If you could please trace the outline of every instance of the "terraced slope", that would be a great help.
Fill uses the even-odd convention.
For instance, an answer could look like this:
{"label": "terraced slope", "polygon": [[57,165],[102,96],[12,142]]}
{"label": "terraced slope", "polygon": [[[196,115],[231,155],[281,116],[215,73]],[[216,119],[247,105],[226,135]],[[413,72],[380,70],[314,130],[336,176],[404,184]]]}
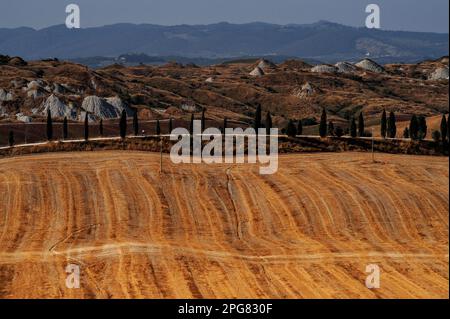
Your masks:
{"label": "terraced slope", "polygon": [[[269,176],[259,176],[257,166],[241,165],[174,165],[164,157],[164,173],[159,175],[159,155],[139,152],[97,152],[40,155],[0,160],[0,297],[5,298],[53,297],[74,298],[213,298],[218,297],[265,298],[448,298],[448,207],[449,201],[448,158],[377,155],[378,163],[372,163],[368,154],[353,153],[281,156],[279,173]],[[365,287],[366,265],[375,263],[381,267],[381,289],[370,290]],[[70,263],[81,266],[81,289],[67,289],[65,267]]]}

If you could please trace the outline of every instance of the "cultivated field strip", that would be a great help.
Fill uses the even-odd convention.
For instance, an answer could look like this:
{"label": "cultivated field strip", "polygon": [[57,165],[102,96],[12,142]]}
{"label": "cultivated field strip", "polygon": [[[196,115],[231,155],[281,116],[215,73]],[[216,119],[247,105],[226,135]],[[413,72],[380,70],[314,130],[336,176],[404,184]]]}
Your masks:
{"label": "cultivated field strip", "polygon": [[[449,188],[447,158],[377,154],[377,164],[365,153],[281,155],[278,174],[263,176],[258,174],[258,166],[246,164],[201,165],[189,164],[175,165],[164,157],[164,172],[159,174],[159,154],[113,151],[88,153],[62,153],[0,159],[0,297],[5,298],[237,298],[449,298],[448,220]],[[365,285],[367,264],[378,264],[381,269],[381,289],[369,290]],[[64,268],[71,263],[81,267],[81,289],[68,289],[65,284],[67,274]]]}

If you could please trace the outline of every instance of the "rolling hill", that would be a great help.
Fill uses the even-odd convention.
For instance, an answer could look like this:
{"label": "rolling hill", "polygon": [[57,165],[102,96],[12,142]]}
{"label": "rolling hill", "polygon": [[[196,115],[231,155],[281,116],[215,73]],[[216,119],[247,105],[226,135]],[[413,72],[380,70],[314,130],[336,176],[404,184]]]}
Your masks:
{"label": "rolling hill", "polygon": [[155,56],[175,56],[212,58],[225,57],[258,56],[290,56],[315,59],[326,62],[336,62],[342,60],[358,60],[368,55],[380,59],[381,63],[404,62],[411,62],[448,55],[448,34],[444,34],[389,31],[350,27],[325,21],[321,21],[317,23],[304,25],[278,25],[258,22],[245,24],[220,23],[208,25],[193,25],[163,26],[147,24],[118,24],[92,28],[68,30],[63,24],[39,30],[30,28],[0,29],[0,53],[14,56],[18,55],[28,59],[39,59],[52,57],[65,58],[82,58],[99,56],[116,57],[122,54],[137,52]]}
{"label": "rolling hill", "polygon": [[[159,154],[112,151],[108,152],[49,154],[0,159],[0,263],[0,298],[448,298],[448,223],[449,187],[447,158],[379,154],[373,164],[369,154],[354,153],[281,156],[278,174],[268,176],[258,175],[258,167],[247,164],[209,165],[175,165],[165,156],[163,173],[159,174]],[[372,290],[365,287],[367,264],[378,264],[381,270],[381,288]],[[81,289],[68,289],[65,285],[67,274],[65,270],[69,263],[80,266]]]}
{"label": "rolling hill", "polygon": [[167,63],[159,66],[149,65],[127,66],[116,64],[97,69],[67,61],[51,60],[25,61],[17,57],[4,57],[0,65],[0,118],[4,122],[42,122],[50,109],[55,120],[61,121],[65,115],[72,121],[82,121],[87,110],[92,121],[114,118],[125,108],[130,116],[133,108],[138,110],[140,119],[167,119],[171,117],[188,121],[192,112],[198,117],[203,108],[207,109],[206,115],[209,120],[221,124],[225,117],[240,125],[246,125],[252,121],[257,105],[261,105],[264,114],[270,110],[275,125],[283,129],[289,119],[307,119],[312,123],[317,123],[323,108],[327,110],[330,119],[345,129],[351,117],[363,112],[369,126],[378,123],[383,109],[395,111],[398,121],[406,121],[414,114],[430,117],[448,113],[448,57],[411,64],[391,64],[379,65],[368,58],[354,64],[345,61],[334,65],[323,65],[313,66],[301,60],[290,60],[276,64],[264,59],[241,60],[201,67],[194,64]]}

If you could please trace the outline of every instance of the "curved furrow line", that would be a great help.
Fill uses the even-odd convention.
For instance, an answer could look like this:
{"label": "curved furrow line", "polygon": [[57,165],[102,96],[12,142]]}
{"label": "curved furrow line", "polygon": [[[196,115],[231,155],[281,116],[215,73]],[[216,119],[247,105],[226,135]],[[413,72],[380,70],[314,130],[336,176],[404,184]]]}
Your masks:
{"label": "curved furrow line", "polygon": [[[381,229],[385,229],[385,235],[384,242],[390,241],[388,239],[401,240],[399,239],[406,240],[405,235],[408,238],[415,238],[414,234],[411,234],[410,229],[414,225],[408,224],[405,225],[405,219],[399,212],[405,210],[404,202],[396,196],[395,191],[396,190],[390,191],[383,186],[385,185],[380,185],[371,178],[367,178],[367,174],[361,174],[356,171],[354,171],[346,177],[354,181],[355,185],[360,184],[363,185],[358,188],[368,195],[371,200],[376,206],[381,218],[379,222]],[[398,205],[402,206],[403,209],[399,209]],[[376,221],[376,214],[373,215]],[[403,233],[399,231],[403,229]]]}
{"label": "curved furrow line", "polygon": [[[448,160],[443,158],[377,154],[377,163],[372,163],[367,153],[280,155],[279,172],[266,176],[258,175],[258,165],[247,164],[193,165],[186,164],[174,165],[165,155],[163,173],[159,174],[159,153],[106,151],[101,152],[41,154],[0,160],[0,281],[0,296],[8,298],[194,298],[448,298]],[[366,267],[369,263],[381,266],[381,289],[370,290],[365,287]],[[67,289],[65,268],[70,262],[81,266],[81,289]]]}
{"label": "curved furrow line", "polygon": [[[303,249],[313,247],[318,250],[317,246],[322,246],[319,242],[307,236],[305,229],[309,228],[306,220],[304,211],[306,209],[298,204],[299,200],[295,185],[291,181],[294,177],[283,175],[282,171],[278,171],[275,178],[267,176],[261,179],[268,187],[272,189],[271,193],[273,201],[272,207],[274,212],[279,211],[278,207],[282,207],[283,215],[279,219],[283,226],[279,235],[278,233],[278,240],[286,241],[290,244],[294,242],[299,245]],[[286,245],[287,248],[292,245]]]}
{"label": "curved furrow line", "polygon": [[368,244],[370,244],[374,250],[382,250],[381,244],[389,240],[389,230],[384,229],[384,225],[388,225],[390,223],[384,215],[384,222],[378,222],[379,214],[376,213],[380,210],[379,206],[375,208],[370,205],[372,203],[377,203],[374,199],[373,195],[366,189],[359,185],[360,180],[356,178],[346,170],[341,170],[335,174],[338,178],[338,179],[346,181],[346,189],[348,189],[350,195],[356,203],[360,206],[359,210],[361,214],[360,216],[365,220],[359,223],[359,232],[363,232]]}
{"label": "curved furrow line", "polygon": [[[422,189],[413,186],[413,184],[408,183],[404,183],[399,185],[398,189],[404,188],[408,190],[401,193],[403,197],[401,198],[401,202],[404,208],[402,211],[409,216],[408,220],[411,224],[414,220],[416,225],[426,225],[429,223],[429,219],[435,219],[436,214],[441,215],[441,211],[442,212],[448,211],[448,205],[446,209],[437,211],[427,214],[428,209],[423,210],[420,206],[423,197],[414,196],[416,191],[417,192],[421,193]],[[432,229],[434,236],[438,235],[448,237],[448,228],[447,231],[447,235],[439,230]],[[391,179],[396,177],[396,175],[388,175],[394,172],[382,172],[382,176]],[[404,203],[407,203],[415,207],[415,215],[412,209],[408,209]],[[396,193],[392,195],[400,198],[400,194]],[[416,228],[417,233],[421,231]],[[409,197],[413,196],[412,201]],[[420,220],[418,221],[418,217]]]}

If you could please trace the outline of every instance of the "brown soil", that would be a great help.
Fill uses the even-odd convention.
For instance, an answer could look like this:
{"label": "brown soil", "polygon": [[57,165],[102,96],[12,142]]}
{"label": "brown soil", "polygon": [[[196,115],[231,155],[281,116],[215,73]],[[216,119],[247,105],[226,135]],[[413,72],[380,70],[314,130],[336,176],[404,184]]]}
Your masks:
{"label": "brown soil", "polygon": [[[258,175],[258,166],[246,164],[210,165],[173,165],[165,155],[163,173],[159,174],[159,154],[109,151],[89,153],[60,153],[0,159],[0,297],[5,298],[358,298],[449,298],[448,231],[449,179],[448,158],[377,154],[377,163],[372,163],[368,153],[281,155],[278,174],[266,176]],[[378,264],[381,269],[381,289],[371,290],[364,286],[367,264]],[[81,289],[67,289],[65,267],[70,263],[81,266]]]}

